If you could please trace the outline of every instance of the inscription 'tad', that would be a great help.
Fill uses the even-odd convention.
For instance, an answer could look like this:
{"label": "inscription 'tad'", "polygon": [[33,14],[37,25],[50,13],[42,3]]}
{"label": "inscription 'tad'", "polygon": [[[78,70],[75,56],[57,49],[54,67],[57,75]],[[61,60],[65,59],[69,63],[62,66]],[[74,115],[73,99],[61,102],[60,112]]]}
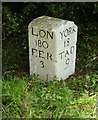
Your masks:
{"label": "inscription 'tad'", "polygon": [[69,52],[68,50],[64,51],[63,51],[60,53],[59,54],[61,59],[62,59],[68,56],[74,52],[75,51],[75,47],[73,46],[71,46]]}
{"label": "inscription 'tad'", "polygon": [[53,32],[48,32],[50,31],[41,29],[40,30],[35,32],[34,28],[32,26],[32,35],[36,36],[40,36],[41,38],[45,38],[44,37],[48,39],[49,38],[53,39],[53,35],[54,36]]}

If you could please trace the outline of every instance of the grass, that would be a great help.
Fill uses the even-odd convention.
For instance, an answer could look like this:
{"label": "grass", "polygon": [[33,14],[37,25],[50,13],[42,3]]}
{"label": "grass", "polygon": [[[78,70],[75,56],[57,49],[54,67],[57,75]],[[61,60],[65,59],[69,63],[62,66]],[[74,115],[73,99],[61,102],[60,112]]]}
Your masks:
{"label": "grass", "polygon": [[[77,48],[76,71],[75,75],[70,77],[68,80],[64,81],[58,81],[55,79],[52,81],[45,82],[38,77],[36,76],[19,78],[17,78],[23,76],[26,72],[28,73],[28,61],[27,36],[27,29],[25,32],[24,29],[26,27],[21,27],[26,25],[25,20],[28,21],[25,16],[24,21],[20,22],[20,26],[17,26],[17,19],[21,20],[16,15],[14,21],[11,19],[6,22],[6,15],[11,15],[8,17],[13,18],[13,16],[9,9],[6,9],[7,6],[5,6],[5,15],[4,19],[5,25],[3,25],[4,29],[3,42],[3,75],[6,77],[3,77],[2,84],[2,117],[5,118],[95,118],[96,116],[96,92],[98,92],[98,38],[97,31],[98,25],[96,20],[94,20],[90,17],[92,19],[86,22],[82,22],[86,20],[81,21],[81,19],[76,19],[78,18],[73,19],[78,23],[78,35]],[[12,75],[15,75],[19,77],[13,77],[12,77]],[[25,10],[25,14],[29,12]],[[91,13],[91,15],[96,15],[94,10],[95,14]],[[71,9],[73,10],[74,5]],[[79,10],[81,11],[81,6]],[[20,40],[17,42],[18,38]],[[36,8],[33,9],[36,10]],[[5,28],[7,27],[8,29]]]}
{"label": "grass", "polygon": [[[97,41],[97,37],[93,37],[87,36],[83,39],[80,39],[79,47],[78,48],[77,52],[76,69],[76,73],[65,81],[60,81],[55,78],[53,79],[55,80],[46,82],[40,79],[38,76],[24,77],[20,77],[23,76],[19,70],[18,74],[19,72],[19,77],[15,77],[15,73],[11,74],[10,69],[9,70],[9,71],[4,73],[2,89],[2,117],[5,118],[95,118],[96,116],[96,92],[98,92],[98,68]],[[84,45],[83,40],[87,41]],[[15,67],[11,68],[12,69]]]}
{"label": "grass", "polygon": [[[10,71],[9,67],[8,68],[9,72],[5,70],[4,75],[2,82],[3,83],[2,88],[2,117],[5,118],[95,118],[96,116],[96,92],[98,92],[98,57],[97,52],[98,50],[97,45],[98,41],[97,40],[98,36],[91,36],[87,35],[82,38],[80,37],[78,41],[77,48],[76,71],[76,73],[65,81],[60,81],[55,78],[53,81],[50,81],[46,82],[42,80],[37,76],[26,77],[18,78],[22,76],[24,75],[20,72],[24,69],[23,68],[18,71],[17,73],[17,69],[15,73]],[[14,65],[9,66],[12,67],[11,69],[14,71]],[[5,61],[4,64],[9,63],[11,63]],[[19,73],[19,75],[15,74]],[[15,76],[19,76],[19,77],[15,77]],[[10,57],[13,58],[13,56]]]}
{"label": "grass", "polygon": [[70,82],[60,81],[55,79],[52,81],[45,82],[38,77],[36,76],[29,77],[25,77],[20,79],[15,77],[8,76],[4,78],[3,77],[2,83],[3,81],[2,96],[2,117],[5,118],[95,118],[96,116],[95,106],[96,104],[96,94],[98,79],[98,75],[94,73],[87,75],[84,77],[72,77],[70,81],[69,79]]}

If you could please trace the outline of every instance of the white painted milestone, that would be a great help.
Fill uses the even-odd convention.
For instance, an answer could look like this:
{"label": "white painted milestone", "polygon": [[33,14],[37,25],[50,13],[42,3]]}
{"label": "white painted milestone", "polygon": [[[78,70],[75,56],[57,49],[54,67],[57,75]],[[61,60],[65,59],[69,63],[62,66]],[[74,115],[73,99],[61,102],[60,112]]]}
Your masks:
{"label": "white painted milestone", "polygon": [[75,71],[75,67],[76,51],[77,33],[77,25],[74,24],[74,22],[51,17],[46,16],[42,16],[35,19],[30,23],[28,27],[29,41],[29,55],[30,71],[30,75],[37,74],[35,75],[39,75],[42,79],[47,80],[52,80],[55,76],[60,80],[64,80],[74,73]]}

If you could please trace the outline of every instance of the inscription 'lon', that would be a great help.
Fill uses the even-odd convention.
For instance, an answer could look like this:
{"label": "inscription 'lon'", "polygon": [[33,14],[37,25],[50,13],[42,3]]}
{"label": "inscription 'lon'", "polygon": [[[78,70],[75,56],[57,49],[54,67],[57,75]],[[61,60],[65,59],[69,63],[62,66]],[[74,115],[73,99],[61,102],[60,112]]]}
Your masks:
{"label": "inscription 'lon'", "polygon": [[54,34],[53,33],[53,32],[50,33],[49,31],[41,29],[37,32],[35,32],[33,26],[32,29],[32,35],[36,36],[40,36],[41,38],[45,38],[44,37],[48,39],[49,38],[53,39]]}

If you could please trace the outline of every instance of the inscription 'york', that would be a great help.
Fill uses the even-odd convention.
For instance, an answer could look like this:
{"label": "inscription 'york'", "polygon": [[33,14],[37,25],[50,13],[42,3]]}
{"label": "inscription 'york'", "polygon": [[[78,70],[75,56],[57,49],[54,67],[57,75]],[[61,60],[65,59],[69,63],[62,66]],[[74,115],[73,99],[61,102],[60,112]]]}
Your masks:
{"label": "inscription 'york'", "polygon": [[64,30],[61,32],[60,33],[60,38],[63,39],[63,38],[68,36],[69,35],[73,34],[75,31],[76,33],[75,26],[71,26],[73,27],[69,27],[69,28]]}

